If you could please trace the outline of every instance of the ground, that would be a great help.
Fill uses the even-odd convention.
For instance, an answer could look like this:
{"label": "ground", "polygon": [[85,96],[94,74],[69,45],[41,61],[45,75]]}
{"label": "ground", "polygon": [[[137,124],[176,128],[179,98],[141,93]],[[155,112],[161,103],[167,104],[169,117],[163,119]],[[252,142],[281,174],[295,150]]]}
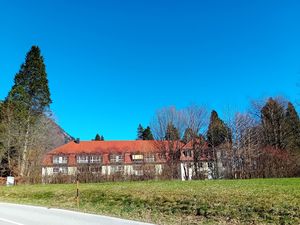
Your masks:
{"label": "ground", "polygon": [[75,198],[76,192],[76,184],[40,185],[26,185],[11,187],[0,187],[0,201],[30,204],[70,209],[83,211],[160,224],[300,224],[300,178],[291,178],[289,179],[263,179],[241,180],[221,180],[199,181],[159,181],[137,182],[124,182],[89,184],[80,184],[80,204],[78,210]]}

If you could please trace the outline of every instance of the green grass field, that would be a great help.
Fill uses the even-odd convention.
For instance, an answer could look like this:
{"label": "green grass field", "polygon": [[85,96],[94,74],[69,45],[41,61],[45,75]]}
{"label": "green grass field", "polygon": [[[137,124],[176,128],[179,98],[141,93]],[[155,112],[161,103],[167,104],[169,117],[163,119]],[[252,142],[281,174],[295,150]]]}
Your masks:
{"label": "green grass field", "polygon": [[[85,184],[80,184],[80,211],[95,213],[161,224],[300,224],[300,178],[292,179],[269,179],[235,180],[193,181],[188,182],[174,181],[125,182],[111,183]],[[78,210],[75,199],[76,191],[76,184],[62,184],[60,185],[27,185],[11,187],[0,187],[0,201],[21,203]]]}

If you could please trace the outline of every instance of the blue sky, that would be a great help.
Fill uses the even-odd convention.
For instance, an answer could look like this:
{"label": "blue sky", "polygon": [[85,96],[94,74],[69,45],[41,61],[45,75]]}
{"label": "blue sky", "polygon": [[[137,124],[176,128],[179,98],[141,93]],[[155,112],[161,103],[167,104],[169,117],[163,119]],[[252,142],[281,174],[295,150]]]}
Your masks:
{"label": "blue sky", "polygon": [[51,107],[55,114],[58,122],[71,135],[87,140],[92,139],[98,132],[104,135],[107,140],[134,139],[136,135],[136,129],[139,123],[146,126],[151,120],[156,110],[162,107],[173,105],[180,108],[191,104],[204,104],[210,109],[215,109],[221,113],[227,107],[243,110],[247,109],[250,100],[275,95],[283,95],[294,102],[299,98],[300,88],[296,85],[300,80],[300,1],[294,1],[174,1],[144,1],[140,0],[132,1],[74,1],[51,0],[47,1],[0,1],[0,98],[3,99],[13,84],[13,78],[24,59],[26,53],[32,45],[39,45],[45,60],[53,103]]}

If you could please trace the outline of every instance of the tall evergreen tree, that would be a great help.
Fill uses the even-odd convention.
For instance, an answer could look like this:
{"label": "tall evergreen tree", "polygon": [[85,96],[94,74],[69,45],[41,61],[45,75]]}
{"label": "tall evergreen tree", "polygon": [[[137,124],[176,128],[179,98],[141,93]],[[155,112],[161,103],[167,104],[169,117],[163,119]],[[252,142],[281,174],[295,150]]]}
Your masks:
{"label": "tall evergreen tree", "polygon": [[151,130],[151,129],[148,125],[147,127],[143,132],[142,137],[143,135],[142,140],[154,140]]}
{"label": "tall evergreen tree", "polygon": [[95,141],[101,141],[101,138],[99,134],[97,133],[95,137]]}
{"label": "tall evergreen tree", "polygon": [[104,137],[105,136],[101,135],[100,140],[103,141],[104,141]]}
{"label": "tall evergreen tree", "polygon": [[44,60],[41,54],[39,47],[33,45],[31,49],[26,56],[25,63],[21,65],[20,71],[16,75],[14,80],[14,84],[7,98],[7,101],[12,101],[20,103],[27,110],[34,113],[43,113],[44,111],[51,103],[50,93],[48,85],[48,81],[45,67]]}
{"label": "tall evergreen tree", "polygon": [[21,67],[14,80],[14,84],[5,101],[5,103],[14,110],[15,117],[19,122],[20,134],[24,134],[24,138],[22,140],[20,154],[20,174],[21,176],[25,175],[25,171],[28,167],[29,164],[27,158],[29,154],[28,150],[30,135],[30,129],[37,119],[41,116],[48,110],[51,103],[50,93],[48,85],[47,75],[43,58],[40,51],[39,47],[33,45],[32,47],[26,56],[25,63],[21,65]]}
{"label": "tall evergreen tree", "polygon": [[165,138],[167,140],[173,141],[181,139],[180,138],[179,132],[178,130],[174,125],[173,123],[169,123],[167,126],[167,128]]}
{"label": "tall evergreen tree", "polygon": [[261,110],[261,119],[263,130],[263,142],[265,146],[272,146],[276,148],[277,149],[281,149],[285,148],[284,143],[284,134],[285,110],[283,105],[278,102],[278,101],[271,98],[270,98],[265,105]]}
{"label": "tall evergreen tree", "polygon": [[284,124],[284,133],[285,133],[284,137],[285,145],[286,149],[287,149],[293,152],[300,152],[300,120],[296,110],[293,104],[289,102],[286,110]]}
{"label": "tall evergreen tree", "polygon": [[137,130],[137,140],[143,140],[143,136],[144,130],[143,126],[140,124],[139,123]]}
{"label": "tall evergreen tree", "polygon": [[194,139],[195,137],[196,139],[199,135],[191,128],[186,128],[185,132],[184,133],[182,141],[185,143],[187,143]]}
{"label": "tall evergreen tree", "polygon": [[207,139],[210,146],[216,147],[226,142],[231,142],[231,133],[227,125],[219,118],[218,114],[214,109],[211,114],[210,121],[207,134]]}

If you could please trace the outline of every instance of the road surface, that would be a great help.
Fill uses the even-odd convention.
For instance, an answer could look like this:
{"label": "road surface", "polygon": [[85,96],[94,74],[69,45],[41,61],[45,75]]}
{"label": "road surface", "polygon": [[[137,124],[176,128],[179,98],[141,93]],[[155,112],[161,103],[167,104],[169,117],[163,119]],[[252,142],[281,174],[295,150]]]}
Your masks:
{"label": "road surface", "polygon": [[110,217],[76,212],[65,210],[50,208],[30,206],[21,205],[5,203],[0,203],[0,225],[147,225],[147,223],[138,222],[134,221],[126,220]]}

